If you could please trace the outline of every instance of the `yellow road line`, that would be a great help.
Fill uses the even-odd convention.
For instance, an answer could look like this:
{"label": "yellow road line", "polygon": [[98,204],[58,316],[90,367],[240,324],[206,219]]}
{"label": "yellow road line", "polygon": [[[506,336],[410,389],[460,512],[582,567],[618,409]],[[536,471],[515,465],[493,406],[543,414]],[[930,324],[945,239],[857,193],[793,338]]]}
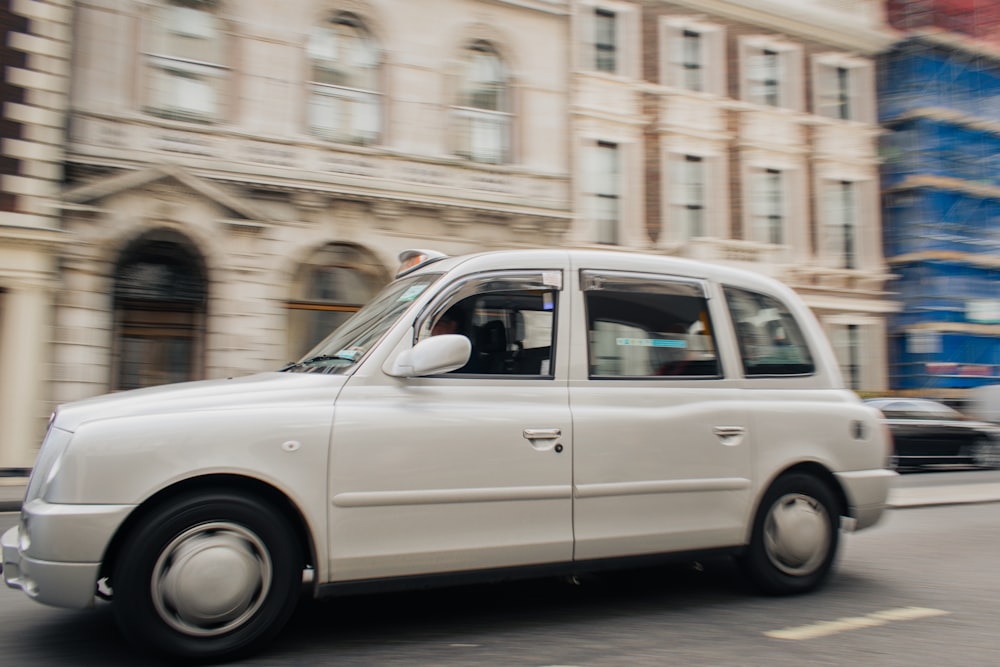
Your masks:
{"label": "yellow road line", "polygon": [[949,614],[950,612],[938,609],[919,607],[904,607],[874,612],[863,616],[842,618],[830,621],[822,621],[807,625],[786,628],[779,630],[763,632],[764,635],[772,638],[788,640],[808,640],[854,630],[884,625],[890,622],[905,621],[931,617]]}

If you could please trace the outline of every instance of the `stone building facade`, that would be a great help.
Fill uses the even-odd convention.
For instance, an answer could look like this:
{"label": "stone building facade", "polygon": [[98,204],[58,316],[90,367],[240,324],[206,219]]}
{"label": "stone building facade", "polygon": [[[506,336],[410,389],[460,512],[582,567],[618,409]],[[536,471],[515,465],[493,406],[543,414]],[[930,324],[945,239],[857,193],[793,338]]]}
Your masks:
{"label": "stone building facade", "polygon": [[[48,182],[5,173],[4,179],[45,200],[48,219],[23,201],[24,215],[36,215],[13,232],[5,222],[3,290],[3,407],[12,414],[47,414],[54,404],[118,390],[180,380],[221,377],[275,369],[299,357],[392,277],[401,249],[429,246],[452,254],[487,248],[560,244],[571,224],[568,114],[570,2],[563,0],[429,0],[418,3],[392,0],[86,0],[58,2],[10,0],[21,9],[55,21],[62,41],[57,61],[29,64],[23,77],[56,101],[69,99],[67,109],[46,122],[68,134],[38,139],[46,152],[65,144],[64,155],[52,155]],[[42,417],[2,434],[0,469],[30,466],[44,422]],[[37,263],[9,279],[6,274],[24,254]],[[23,307],[17,285],[31,279],[35,293]],[[57,65],[62,79],[42,72]],[[39,380],[27,394],[25,377]]]}
{"label": "stone building facade", "polygon": [[4,29],[13,34],[5,98],[3,132],[4,221],[0,224],[0,470],[28,467],[53,404],[161,382],[230,376],[274,369],[300,356],[390,279],[400,250],[419,246],[454,253],[502,247],[589,246],[680,255],[746,266],[787,281],[807,298],[836,344],[851,386],[874,391],[885,388],[884,317],[894,307],[884,291],[888,273],[881,255],[872,55],[889,45],[873,0],[8,0]]}

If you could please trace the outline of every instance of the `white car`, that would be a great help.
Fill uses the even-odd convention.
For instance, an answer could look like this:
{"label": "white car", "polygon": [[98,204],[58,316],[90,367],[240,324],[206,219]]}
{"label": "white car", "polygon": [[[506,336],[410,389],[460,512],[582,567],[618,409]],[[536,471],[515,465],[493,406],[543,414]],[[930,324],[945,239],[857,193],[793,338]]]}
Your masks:
{"label": "white car", "polygon": [[678,259],[601,251],[535,250],[495,252],[453,258],[413,251],[400,257],[413,265],[302,360],[277,372],[131,391],[63,405],[53,417],[31,477],[19,524],[2,536],[4,579],[41,603],[70,607],[91,607],[97,596],[109,598],[124,635],[159,652],[202,660],[225,659],[258,647],[282,628],[306,582],[315,596],[503,577],[564,574],[707,553],[732,553],[765,593],[799,593],[825,582],[836,556],[840,529],[864,529],[880,519],[894,473],[886,469],[890,446],[878,412],[844,388],[833,352],[810,311],[789,289],[762,275]]}

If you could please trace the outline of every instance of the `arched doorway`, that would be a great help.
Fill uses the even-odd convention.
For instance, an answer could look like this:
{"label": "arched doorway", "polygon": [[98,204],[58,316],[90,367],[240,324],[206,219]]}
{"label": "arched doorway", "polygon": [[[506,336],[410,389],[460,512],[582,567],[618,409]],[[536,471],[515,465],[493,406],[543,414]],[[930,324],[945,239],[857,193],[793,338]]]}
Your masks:
{"label": "arched doorway", "polygon": [[203,378],[204,333],[207,297],[207,274],[202,256],[186,236],[171,230],[154,230],[131,242],[122,253],[114,269],[114,310],[115,320],[112,390],[122,390]]}
{"label": "arched doorway", "polygon": [[312,254],[300,268],[294,283],[294,292],[289,304],[289,357],[296,359],[303,355],[366,303],[389,281],[388,272],[370,252],[356,246],[340,243],[330,243]]}

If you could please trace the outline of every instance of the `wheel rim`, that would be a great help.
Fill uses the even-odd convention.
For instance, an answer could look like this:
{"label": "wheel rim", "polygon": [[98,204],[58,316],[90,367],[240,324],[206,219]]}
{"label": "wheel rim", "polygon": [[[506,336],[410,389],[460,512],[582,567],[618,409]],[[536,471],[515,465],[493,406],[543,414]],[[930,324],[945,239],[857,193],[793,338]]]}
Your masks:
{"label": "wheel rim", "polygon": [[772,505],[764,523],[764,547],[770,562],[783,573],[793,576],[809,575],[820,567],[829,553],[831,541],[831,519],[824,506],[816,499],[802,493],[791,493],[781,497]]}
{"label": "wheel rim", "polygon": [[979,440],[973,445],[973,460],[976,466],[989,468],[1000,467],[1000,447],[996,447],[991,441]]}
{"label": "wheel rim", "polygon": [[154,566],[151,581],[152,599],[157,612],[166,623],[176,630],[187,635],[204,637],[224,634],[244,624],[263,604],[271,584],[272,566],[268,551],[261,540],[248,528],[229,522],[213,522],[192,527],[174,538],[162,551]]}

